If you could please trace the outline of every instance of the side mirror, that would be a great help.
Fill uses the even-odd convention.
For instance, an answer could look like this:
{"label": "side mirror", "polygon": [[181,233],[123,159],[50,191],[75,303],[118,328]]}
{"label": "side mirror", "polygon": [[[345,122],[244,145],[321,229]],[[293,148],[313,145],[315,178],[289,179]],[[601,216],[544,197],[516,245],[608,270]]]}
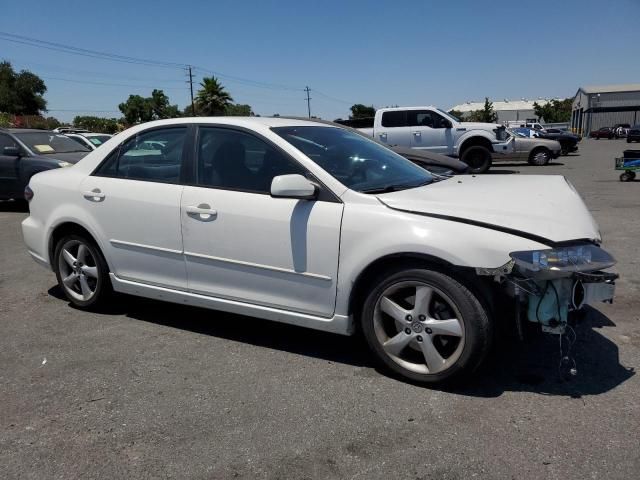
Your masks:
{"label": "side mirror", "polygon": [[270,191],[271,196],[277,198],[289,198],[311,200],[316,198],[318,193],[318,186],[300,174],[289,174],[287,175],[281,175],[273,178]]}
{"label": "side mirror", "polygon": [[453,127],[452,122],[447,119],[443,119],[441,123],[442,127],[443,128],[447,129],[451,129]]}
{"label": "side mirror", "polygon": [[16,157],[20,157],[21,156],[21,152],[19,147],[15,146],[5,146],[3,149],[3,155],[8,156]]}

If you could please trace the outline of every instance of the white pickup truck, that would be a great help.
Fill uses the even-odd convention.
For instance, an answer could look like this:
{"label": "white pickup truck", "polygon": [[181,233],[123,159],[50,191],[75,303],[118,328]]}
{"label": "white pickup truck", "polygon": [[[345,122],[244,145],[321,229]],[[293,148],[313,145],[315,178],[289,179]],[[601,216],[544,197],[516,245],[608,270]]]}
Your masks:
{"label": "white pickup truck", "polygon": [[374,118],[368,120],[373,123],[370,128],[361,128],[367,124],[363,119],[358,119],[358,124],[351,125],[349,121],[340,122],[357,128],[361,131],[386,144],[425,150],[457,157],[470,166],[472,173],[483,173],[490,168],[493,155],[506,154],[514,149],[504,126],[488,123],[463,122],[445,111],[432,106],[424,107],[405,107],[385,108],[377,110]]}

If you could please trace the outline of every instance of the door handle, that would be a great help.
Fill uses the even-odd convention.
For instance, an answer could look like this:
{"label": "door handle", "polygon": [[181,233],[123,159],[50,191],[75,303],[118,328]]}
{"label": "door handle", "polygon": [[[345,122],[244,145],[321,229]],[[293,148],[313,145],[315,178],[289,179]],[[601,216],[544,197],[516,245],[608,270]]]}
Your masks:
{"label": "door handle", "polygon": [[379,135],[381,138],[384,137],[386,138],[387,137],[387,133],[380,133]]}
{"label": "door handle", "polygon": [[82,194],[87,200],[97,202],[104,200],[105,196],[105,194],[101,192],[102,191],[98,188],[94,188],[94,189],[90,191],[86,191],[82,192]]}
{"label": "door handle", "polygon": [[416,131],[412,133],[416,136],[421,136],[421,132],[420,131]]}
{"label": "door handle", "polygon": [[201,204],[197,206],[187,206],[185,209],[186,213],[191,217],[198,220],[205,221],[209,221],[214,220],[217,216],[217,211],[213,209],[207,204]]}

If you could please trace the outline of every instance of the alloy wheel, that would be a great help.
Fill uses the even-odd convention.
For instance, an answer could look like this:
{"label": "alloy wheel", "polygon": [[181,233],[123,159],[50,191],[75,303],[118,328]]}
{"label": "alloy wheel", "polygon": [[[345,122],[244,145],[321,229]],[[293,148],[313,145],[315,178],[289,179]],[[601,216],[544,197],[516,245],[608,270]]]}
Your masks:
{"label": "alloy wheel", "polygon": [[98,267],[94,256],[89,246],[78,240],[69,240],[63,245],[58,258],[58,266],[63,287],[70,296],[78,301],[85,302],[93,298],[97,291],[99,274]]}
{"label": "alloy wheel", "polygon": [[465,329],[461,314],[452,299],[436,287],[420,281],[404,281],[390,286],[384,291],[377,301],[374,312],[374,331],[377,339],[385,352],[395,363],[413,372],[423,374],[435,374],[443,371],[452,366],[461,356],[465,343]]}

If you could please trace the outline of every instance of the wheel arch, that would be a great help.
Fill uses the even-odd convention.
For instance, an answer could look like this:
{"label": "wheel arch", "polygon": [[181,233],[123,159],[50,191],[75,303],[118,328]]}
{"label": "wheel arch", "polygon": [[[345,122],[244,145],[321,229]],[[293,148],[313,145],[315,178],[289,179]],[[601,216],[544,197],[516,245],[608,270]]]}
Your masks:
{"label": "wheel arch", "polygon": [[[471,290],[485,306],[488,312],[493,311],[493,291],[490,284],[486,280],[478,277],[474,268],[457,266],[444,259],[429,254],[414,252],[403,252],[386,255],[371,262],[356,276],[349,298],[349,315],[356,319],[360,313],[360,310],[369,290],[368,288],[375,279],[386,271],[402,268],[429,268],[444,272],[451,276]],[[356,327],[360,322],[355,322]]]}
{"label": "wheel arch", "polygon": [[484,136],[476,134],[474,134],[464,138],[463,138],[458,149],[458,157],[461,158],[464,153],[469,147],[476,146],[482,146],[488,149],[490,153],[493,153],[493,148],[491,140]]}
{"label": "wheel arch", "polygon": [[47,250],[50,266],[55,270],[54,252],[58,241],[66,235],[73,234],[81,235],[86,237],[94,243],[101,252],[106,261],[110,271],[112,270],[102,248],[97,240],[95,235],[84,226],[74,221],[63,221],[52,229],[48,239]]}

